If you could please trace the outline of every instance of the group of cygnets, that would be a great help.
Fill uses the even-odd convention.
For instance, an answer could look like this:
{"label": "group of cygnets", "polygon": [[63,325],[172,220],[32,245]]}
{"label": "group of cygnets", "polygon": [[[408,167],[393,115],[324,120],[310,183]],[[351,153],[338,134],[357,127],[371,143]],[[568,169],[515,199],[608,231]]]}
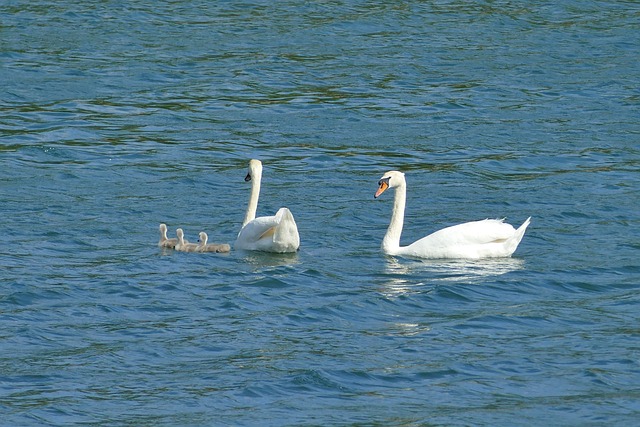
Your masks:
{"label": "group of cygnets", "polygon": [[[428,235],[407,246],[400,246],[406,200],[406,182],[404,173],[397,171],[390,171],[385,173],[378,182],[378,189],[373,198],[377,198],[388,189],[395,189],[393,210],[390,223],[382,242],[382,250],[386,255],[433,259],[442,258],[474,259],[504,257],[509,257],[515,252],[530,222],[530,217],[517,229],[499,219],[490,219],[468,222],[444,228]],[[296,223],[290,210],[284,207],[272,216],[256,217],[262,174],[262,162],[254,159],[249,161],[249,166],[245,181],[251,181],[251,190],[249,202],[243,223],[234,245],[234,249],[283,253],[296,252],[301,244]],[[177,239],[167,239],[167,228],[165,224],[160,224],[160,237],[159,246],[187,252],[229,252],[231,248],[229,244],[207,244],[207,233],[201,231],[198,244],[186,242],[182,228],[176,230]]]}
{"label": "group of cygnets", "polygon": [[184,231],[180,228],[176,229],[177,238],[167,238],[167,224],[161,223],[159,227],[161,237],[158,244],[159,247],[173,249],[184,252],[204,252],[227,253],[231,249],[229,244],[211,244],[207,243],[208,239],[207,233],[203,231],[199,233],[199,239],[198,243],[191,243],[184,239]]}

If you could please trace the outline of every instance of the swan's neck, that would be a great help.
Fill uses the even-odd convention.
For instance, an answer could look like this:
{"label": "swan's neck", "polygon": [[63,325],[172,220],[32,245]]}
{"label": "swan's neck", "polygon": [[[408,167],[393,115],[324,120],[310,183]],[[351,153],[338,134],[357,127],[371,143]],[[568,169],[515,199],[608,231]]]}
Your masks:
{"label": "swan's neck", "polygon": [[385,253],[394,254],[400,247],[400,239],[403,227],[406,199],[406,185],[402,184],[395,189],[394,205],[390,224],[383,239],[382,248]]}
{"label": "swan's neck", "polygon": [[245,217],[243,223],[243,227],[251,221],[255,219],[256,215],[259,196],[260,192],[261,182],[261,176],[257,174],[256,176],[252,176],[251,183],[251,191],[248,205]]}

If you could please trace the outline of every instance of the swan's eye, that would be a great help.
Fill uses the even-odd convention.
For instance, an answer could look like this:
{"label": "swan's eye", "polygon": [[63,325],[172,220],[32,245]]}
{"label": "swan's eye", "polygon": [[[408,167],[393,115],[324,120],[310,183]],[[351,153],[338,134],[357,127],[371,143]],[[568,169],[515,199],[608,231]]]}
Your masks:
{"label": "swan's eye", "polygon": [[244,181],[246,182],[251,181],[251,175],[252,174],[248,173],[245,178]]}
{"label": "swan's eye", "polygon": [[388,187],[389,185],[390,177],[385,177],[387,178],[382,178],[378,183],[379,186],[383,184],[383,183],[387,185]]}

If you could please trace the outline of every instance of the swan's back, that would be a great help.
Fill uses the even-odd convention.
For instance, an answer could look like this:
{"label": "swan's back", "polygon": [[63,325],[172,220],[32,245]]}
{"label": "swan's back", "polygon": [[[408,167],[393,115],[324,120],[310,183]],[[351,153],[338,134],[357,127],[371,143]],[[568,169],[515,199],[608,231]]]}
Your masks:
{"label": "swan's back", "polygon": [[511,256],[515,251],[523,237],[527,227],[530,222],[530,217],[517,229],[501,220],[489,219],[465,223],[445,228],[435,232],[421,239],[406,247],[401,247],[397,254],[425,258],[462,258],[473,259]]}

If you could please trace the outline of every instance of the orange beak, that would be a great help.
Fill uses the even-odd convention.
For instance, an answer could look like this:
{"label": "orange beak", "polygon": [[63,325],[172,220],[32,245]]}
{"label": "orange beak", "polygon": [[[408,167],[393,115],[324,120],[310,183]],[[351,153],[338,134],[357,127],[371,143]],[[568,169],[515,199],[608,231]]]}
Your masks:
{"label": "orange beak", "polygon": [[374,196],[374,198],[378,198],[381,194],[389,188],[388,180],[381,180],[379,184],[379,187]]}

